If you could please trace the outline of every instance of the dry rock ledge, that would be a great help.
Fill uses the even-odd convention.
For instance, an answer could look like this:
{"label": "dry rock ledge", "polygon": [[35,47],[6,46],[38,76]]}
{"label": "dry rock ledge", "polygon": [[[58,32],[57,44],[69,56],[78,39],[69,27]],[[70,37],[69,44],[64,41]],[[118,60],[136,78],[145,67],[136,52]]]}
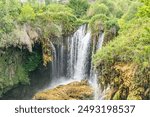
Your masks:
{"label": "dry rock ledge", "polygon": [[61,85],[56,87],[52,89],[48,89],[44,91],[40,92],[34,95],[33,99],[38,100],[88,100],[93,99],[94,90],[93,89],[90,85],[87,80],[81,80],[83,81],[78,82],[80,81],[75,81],[65,85]]}

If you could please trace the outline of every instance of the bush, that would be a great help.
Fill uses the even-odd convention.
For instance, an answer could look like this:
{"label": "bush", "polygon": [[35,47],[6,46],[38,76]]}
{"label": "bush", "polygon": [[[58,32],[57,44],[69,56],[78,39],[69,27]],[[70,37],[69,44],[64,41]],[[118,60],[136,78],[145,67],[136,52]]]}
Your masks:
{"label": "bush", "polygon": [[35,20],[35,17],[36,15],[33,8],[28,4],[24,4],[22,8],[21,7],[21,12],[19,18],[20,21],[23,22],[27,22],[33,20]]}
{"label": "bush", "polygon": [[137,2],[133,2],[130,6],[127,12],[128,13],[125,13],[122,17],[123,20],[124,18],[125,22],[127,22],[131,20],[136,17],[136,12],[137,14],[138,9],[141,5],[141,3]]}
{"label": "bush", "polygon": [[138,15],[140,17],[149,17],[150,19],[150,1],[148,0],[140,0],[145,4],[143,6],[139,8]]}
{"label": "bush", "polygon": [[111,18],[107,21],[106,22],[106,29],[108,30],[113,27],[116,27],[118,31],[119,29],[118,19],[116,18]]}
{"label": "bush", "polygon": [[12,31],[14,27],[14,22],[18,16],[19,14],[20,6],[20,2],[19,4],[17,0],[15,0],[7,1],[7,5],[5,0],[1,0],[0,3],[0,38],[2,38],[2,34],[8,33]]}
{"label": "bush", "polygon": [[[146,88],[150,86],[150,80],[149,82],[150,74],[148,71],[150,68],[150,45],[150,40],[149,42],[150,34],[150,28],[148,27],[150,24],[150,20],[147,18],[142,18],[138,19],[135,19],[126,24],[127,26],[121,30],[120,31],[119,36],[115,39],[111,41],[94,55],[94,57],[93,61],[96,68],[98,72],[100,77],[100,81],[99,81],[103,87],[107,87],[108,85],[107,84],[113,85],[112,84],[115,79],[115,77],[119,77],[120,78],[127,83],[124,79],[126,78],[126,72],[122,70],[122,73],[118,72],[118,69],[115,68],[116,65],[121,64],[127,65],[134,64],[136,69],[135,72],[132,67],[131,70],[131,74],[133,71],[133,75],[128,77],[133,77],[133,83],[131,83],[137,87],[146,87],[145,90],[146,92]],[[122,86],[123,82],[118,85]],[[117,83],[113,84],[116,85],[116,84]],[[144,98],[147,96],[143,97]]]}
{"label": "bush", "polygon": [[[57,36],[61,36],[59,35],[63,34],[65,35],[74,30],[75,26],[75,23],[77,19],[75,15],[73,15],[73,13],[72,9],[64,5],[58,4],[51,4],[47,6],[46,5],[46,10],[42,12],[37,14],[38,17],[36,18],[39,20],[39,24],[44,31],[44,32],[48,34],[45,34],[50,37],[50,35]],[[52,30],[52,26],[53,28],[55,30]],[[49,28],[46,28],[47,26]],[[45,27],[42,26],[44,25]],[[47,29],[46,31],[45,29]]]}
{"label": "bush", "polygon": [[35,70],[41,62],[42,60],[42,54],[39,52],[38,51],[34,52],[25,54],[26,58],[24,62],[24,67],[27,72],[30,72]]}
{"label": "bush", "polygon": [[116,13],[120,12],[122,11],[119,9],[119,6],[117,6],[115,1],[113,0],[97,0],[97,4],[105,4],[103,5],[107,6],[109,13],[108,15],[111,16],[115,16],[116,17],[117,15],[121,15]]}
{"label": "bush", "polygon": [[[149,57],[150,57],[148,53],[150,48],[148,47],[149,41],[148,42],[149,29],[146,30],[146,28],[150,23],[148,20],[148,19],[137,19],[132,21],[128,24],[127,24],[126,28],[122,29],[122,30],[119,34],[121,35],[117,37],[117,38],[108,44],[100,51],[96,54],[94,58],[94,62],[96,66],[100,64],[102,62],[107,61],[109,65],[110,64],[113,64],[114,60],[116,62],[136,62],[136,64],[141,65],[144,63],[150,62],[149,61]],[[141,24],[142,22],[142,26]]]}
{"label": "bush", "polygon": [[46,9],[47,11],[56,13],[59,12],[66,12],[73,13],[73,10],[67,6],[60,4],[48,4],[50,5],[46,6]]}
{"label": "bush", "polygon": [[98,14],[103,14],[107,16],[109,14],[109,10],[107,6],[104,4],[98,4],[97,2],[93,4],[92,4],[89,9],[87,13],[87,16],[90,17],[91,17]]}
{"label": "bush", "polygon": [[73,9],[74,14],[79,18],[80,17],[81,17],[86,14],[86,12],[89,6],[89,4],[87,0],[69,0],[68,6]]}
{"label": "bush", "polygon": [[108,19],[109,18],[105,15],[103,14],[100,14],[93,16],[90,21],[89,24],[91,31],[93,36],[95,36],[99,34],[100,30],[103,30],[105,27],[105,23]]}

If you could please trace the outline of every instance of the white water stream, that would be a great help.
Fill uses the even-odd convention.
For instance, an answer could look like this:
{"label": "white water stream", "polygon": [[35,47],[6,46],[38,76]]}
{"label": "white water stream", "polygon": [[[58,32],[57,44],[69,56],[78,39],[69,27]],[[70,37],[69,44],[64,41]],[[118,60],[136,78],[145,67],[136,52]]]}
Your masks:
{"label": "white water stream", "polygon": [[[101,91],[100,93],[100,88],[97,82],[97,76],[96,72],[93,68],[91,62],[91,33],[87,31],[87,29],[86,25],[82,25],[70,38],[69,36],[66,43],[67,47],[67,51],[63,43],[60,45],[55,46],[52,44],[53,51],[53,55],[54,59],[52,63],[52,72],[51,70],[52,76],[52,80],[51,85],[52,87],[58,85],[58,84],[62,84],[74,81],[79,81],[84,79],[88,79],[91,84],[94,88],[95,90],[94,99],[100,99],[101,95],[100,97]],[[102,47],[104,37],[104,33],[100,33],[99,39],[96,46],[96,51]]]}

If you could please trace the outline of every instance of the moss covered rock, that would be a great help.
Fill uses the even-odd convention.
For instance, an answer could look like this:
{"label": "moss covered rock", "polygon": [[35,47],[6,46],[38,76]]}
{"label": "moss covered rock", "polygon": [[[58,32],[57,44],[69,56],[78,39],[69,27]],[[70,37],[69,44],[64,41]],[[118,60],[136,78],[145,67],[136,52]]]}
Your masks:
{"label": "moss covered rock", "polygon": [[0,95],[5,92],[7,91],[19,83],[20,83],[24,84],[29,83],[28,75],[23,66],[23,53],[20,51],[16,49],[9,49],[6,51],[0,50]]}
{"label": "moss covered rock", "polygon": [[56,87],[52,89],[50,89],[40,92],[36,94],[35,95],[33,98],[33,99],[40,100],[80,100],[91,99],[93,98],[93,94],[94,92],[92,88],[87,81],[82,81],[80,82],[77,81],[70,83],[66,85],[61,85]]}

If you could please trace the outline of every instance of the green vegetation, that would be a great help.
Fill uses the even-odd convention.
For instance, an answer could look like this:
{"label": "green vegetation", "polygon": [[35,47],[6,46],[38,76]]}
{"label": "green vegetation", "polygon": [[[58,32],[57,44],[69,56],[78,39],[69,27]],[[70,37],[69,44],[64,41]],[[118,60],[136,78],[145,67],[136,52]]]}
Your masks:
{"label": "green vegetation", "polygon": [[[30,72],[35,70],[42,61],[46,67],[47,63],[53,60],[51,42],[58,44],[62,36],[66,36],[72,33],[78,26],[83,24],[85,22],[77,18],[73,8],[72,10],[68,5],[56,4],[57,3],[49,4],[40,4],[35,0],[28,2],[22,3],[18,0],[0,0],[0,18],[1,16],[0,23],[0,54],[1,50],[5,49],[4,53],[10,54],[10,60],[19,54],[22,57],[15,58],[19,63],[15,62],[12,68],[10,68],[10,65],[3,61],[8,57],[5,56],[0,58],[0,67],[1,65],[0,72],[0,95],[10,89],[14,86],[20,83],[25,84],[30,82],[28,76]],[[41,52],[33,50],[34,46],[38,44],[37,43],[41,45],[39,49],[41,48]],[[9,72],[8,74],[8,69],[13,69],[12,77]],[[81,5],[81,9],[85,9],[86,7]],[[9,51],[14,51],[12,56]],[[84,1],[83,0],[83,4],[88,2]],[[17,51],[14,49],[18,49]]]}
{"label": "green vegetation", "polygon": [[31,20],[35,20],[35,13],[33,8],[28,4],[24,4],[21,9],[21,12],[19,16],[19,20],[23,22],[26,22]]}
{"label": "green vegetation", "polygon": [[99,3],[93,3],[90,7],[87,13],[87,16],[91,17],[98,14],[102,14],[107,16],[109,14],[109,10],[107,6],[106,5],[102,3],[98,4]]}
{"label": "green vegetation", "polygon": [[[10,1],[6,3],[5,1],[1,1],[0,3],[1,9],[0,13],[1,17],[2,17],[0,23],[1,21],[0,28],[1,26],[0,34],[0,38],[1,42],[0,43],[0,47],[4,47],[17,46],[22,49],[21,45],[27,45],[27,49],[32,52],[32,45],[38,41],[42,44],[43,49],[43,61],[45,65],[50,61],[52,60],[51,50],[50,49],[51,44],[50,46],[51,41],[55,41],[54,38],[59,38],[62,36],[68,35],[76,29],[76,27],[82,23],[80,19],[79,21],[74,14],[73,9],[72,9],[66,5],[56,4],[38,5],[37,1],[28,2],[21,5],[21,3],[17,0],[12,0],[10,3]],[[28,32],[31,32],[31,29],[33,33],[29,34]],[[22,38],[26,38],[26,42],[24,39]],[[12,4],[13,8],[9,6],[11,6]],[[83,4],[85,3],[84,1]]]}
{"label": "green vegetation", "polygon": [[22,53],[16,49],[12,48],[14,49],[10,49],[7,51],[6,52],[2,50],[0,52],[0,97],[1,95],[1,94],[7,91],[13,87],[14,86],[18,84],[19,82],[23,84],[29,83],[28,75],[23,66],[23,53]]}
{"label": "green vegetation", "polygon": [[73,9],[74,14],[79,18],[79,17],[83,17],[86,13],[87,10],[89,6],[88,0],[69,0],[68,6]]}
{"label": "green vegetation", "polygon": [[[104,90],[109,84],[112,93],[110,99],[150,99],[150,71],[149,73],[150,65],[150,0],[96,0],[91,2],[91,0],[70,0],[66,3],[61,4],[51,0],[45,0],[46,4],[40,3],[36,0],[31,0],[28,2],[20,3],[20,0],[1,0],[0,3],[0,95],[20,83],[24,84],[29,83],[28,76],[30,72],[35,70],[41,62],[46,66],[49,62],[53,60],[52,49],[51,43],[58,44],[64,40],[61,39],[71,34],[81,25],[88,24],[92,34],[92,48],[96,47],[96,43],[98,40],[100,32],[104,32],[104,43],[102,49],[98,51],[93,51],[94,55],[93,61],[94,65],[98,72],[99,76],[99,82]],[[34,47],[37,45],[41,45],[35,51]],[[130,87],[132,83],[134,87]]]}
{"label": "green vegetation", "polygon": [[141,0],[142,4],[143,3],[145,4],[143,6],[139,8],[138,15],[141,17],[150,17],[150,1],[148,0]]}
{"label": "green vegetation", "polygon": [[23,65],[26,71],[29,72],[34,71],[38,66],[41,62],[42,60],[42,56],[40,52],[33,52],[31,53],[27,53],[25,54],[26,58],[24,61],[24,65]]}
{"label": "green vegetation", "polygon": [[92,36],[94,37],[99,35],[100,30],[104,31],[102,30],[104,30],[104,26],[106,22],[108,19],[108,17],[107,16],[102,14],[97,14],[99,15],[94,15],[91,19],[89,23],[90,29],[91,27]]}
{"label": "green vegetation", "polygon": [[[108,84],[111,84],[111,89],[114,90],[117,88],[120,93],[119,92],[120,98],[118,99],[124,99],[122,98],[121,98],[122,92],[120,92],[122,85],[125,85],[129,90],[129,91],[126,95],[126,99],[138,99],[150,99],[150,95],[144,93],[148,91],[150,84],[150,80],[149,82],[150,75],[149,71],[150,67],[150,27],[149,29],[150,25],[149,8],[148,10],[146,6],[150,2],[144,1],[145,4],[141,6],[141,3],[132,3],[129,8],[130,8],[127,13],[123,15],[121,19],[119,19],[119,22],[121,30],[119,32],[119,36],[117,37],[100,50],[98,51],[94,57],[94,62],[95,66],[99,72],[101,79],[100,77],[100,82],[102,87],[107,87]],[[123,83],[120,82],[118,85],[114,82],[116,78],[119,78]],[[130,82],[126,83],[126,79],[130,79]],[[146,13],[145,10],[142,11],[143,8],[146,8]],[[118,93],[117,91],[115,96],[115,94],[114,93],[114,98]],[[133,87],[131,87],[130,83],[132,83]],[[128,74],[132,74],[129,77]],[[139,88],[143,89],[139,91]],[[132,68],[132,71],[129,70]],[[128,69],[128,71],[125,70]],[[131,66],[133,65],[134,67]],[[122,66],[121,68],[119,67]],[[113,98],[108,98],[111,99]]]}

